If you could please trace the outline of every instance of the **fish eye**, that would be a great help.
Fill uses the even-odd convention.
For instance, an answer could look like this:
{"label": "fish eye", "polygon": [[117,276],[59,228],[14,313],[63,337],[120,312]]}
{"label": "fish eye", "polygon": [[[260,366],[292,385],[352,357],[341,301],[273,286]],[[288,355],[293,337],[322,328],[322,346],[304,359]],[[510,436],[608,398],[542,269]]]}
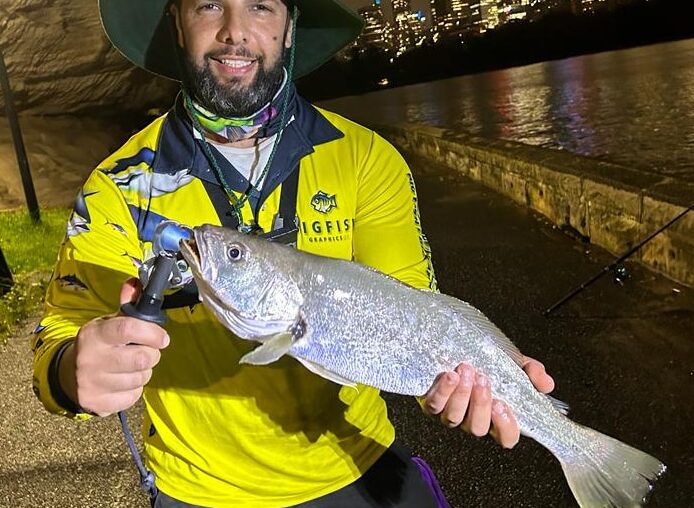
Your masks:
{"label": "fish eye", "polygon": [[232,261],[237,261],[241,259],[243,254],[241,246],[235,244],[230,246],[227,250],[227,257]]}

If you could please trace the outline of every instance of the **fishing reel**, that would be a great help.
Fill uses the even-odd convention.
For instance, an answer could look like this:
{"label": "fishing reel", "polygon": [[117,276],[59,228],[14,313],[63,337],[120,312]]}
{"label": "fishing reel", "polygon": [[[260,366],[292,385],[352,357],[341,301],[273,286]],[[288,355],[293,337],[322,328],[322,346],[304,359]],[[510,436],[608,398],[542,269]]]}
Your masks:
{"label": "fishing reel", "polygon": [[167,289],[181,285],[184,280],[183,274],[188,271],[188,267],[180,252],[179,241],[192,239],[193,234],[192,229],[172,221],[162,221],[155,229],[153,239],[153,251],[155,256],[144,263],[139,270],[139,274],[143,287],[143,292],[135,303],[130,302],[121,306],[121,312],[126,315],[154,323],[162,326],[167,322],[167,317],[162,307],[164,302],[164,293]]}

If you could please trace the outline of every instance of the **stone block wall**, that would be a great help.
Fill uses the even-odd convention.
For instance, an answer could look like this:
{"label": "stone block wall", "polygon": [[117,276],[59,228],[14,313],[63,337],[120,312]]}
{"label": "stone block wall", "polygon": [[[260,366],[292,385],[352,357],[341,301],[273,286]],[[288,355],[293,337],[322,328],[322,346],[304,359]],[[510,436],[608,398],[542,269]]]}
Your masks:
{"label": "stone block wall", "polygon": [[[619,256],[694,204],[694,183],[674,180],[666,177],[562,152],[503,140],[494,140],[424,125],[401,124],[393,126],[374,126],[376,130],[399,149],[429,158],[443,164],[455,172],[475,180],[544,215],[560,227],[569,227],[595,244]],[[656,236],[630,258],[687,286],[694,287],[694,209],[669,228]]]}

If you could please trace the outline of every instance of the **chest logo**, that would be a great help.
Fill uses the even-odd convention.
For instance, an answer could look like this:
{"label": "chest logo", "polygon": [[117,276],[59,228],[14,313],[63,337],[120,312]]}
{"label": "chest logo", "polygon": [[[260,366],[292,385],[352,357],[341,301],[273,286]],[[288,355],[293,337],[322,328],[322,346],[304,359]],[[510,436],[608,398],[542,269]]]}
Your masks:
{"label": "chest logo", "polygon": [[329,195],[322,191],[320,191],[314,195],[311,201],[311,204],[315,210],[321,213],[326,214],[330,212],[333,208],[337,208],[336,195]]}

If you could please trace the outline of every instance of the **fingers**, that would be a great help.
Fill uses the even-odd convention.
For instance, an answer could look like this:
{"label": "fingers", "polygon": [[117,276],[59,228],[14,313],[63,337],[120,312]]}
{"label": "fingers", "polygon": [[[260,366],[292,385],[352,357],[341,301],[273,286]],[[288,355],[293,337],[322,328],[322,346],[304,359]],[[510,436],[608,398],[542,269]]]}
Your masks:
{"label": "fingers", "polygon": [[114,316],[101,319],[99,324],[100,326],[99,335],[103,341],[113,346],[133,344],[144,345],[153,348],[160,349],[164,348],[168,345],[169,341],[168,335],[165,330],[156,324],[138,319],[125,316]]}
{"label": "fingers", "polygon": [[425,397],[425,410],[431,415],[438,415],[442,413],[450,397],[455,390],[459,380],[458,374],[454,372],[448,372],[446,373],[441,373],[435,380],[432,386],[427,393]]}
{"label": "fingers", "polygon": [[120,351],[118,355],[114,355],[109,371],[116,374],[121,373],[133,373],[150,370],[156,366],[159,362],[161,357],[161,351],[147,346],[135,345],[124,346],[123,351]]}
{"label": "fingers", "polygon": [[508,448],[515,446],[520,436],[519,426],[510,408],[504,402],[492,399],[492,389],[490,379],[482,374],[478,374],[472,366],[461,363],[454,372],[443,373],[438,376],[425,397],[424,410],[431,415],[437,415],[447,427],[459,427],[465,431],[479,437],[489,434],[503,447]]}
{"label": "fingers", "polygon": [[121,288],[119,301],[121,305],[132,302],[136,301],[140,294],[142,289],[140,281],[136,278],[127,279]]}
{"label": "fingers", "polygon": [[93,399],[89,402],[89,406],[82,406],[91,413],[99,416],[104,417],[132,407],[139,400],[142,395],[143,391],[142,387],[130,390],[111,393]]}
{"label": "fingers", "polygon": [[549,393],[554,390],[555,384],[553,378],[546,373],[545,366],[540,362],[530,357],[525,356],[524,359],[523,368],[526,373],[537,390],[543,393]]}
{"label": "fingers", "polygon": [[[110,393],[115,394],[132,391],[144,387],[150,380],[153,373],[151,368],[146,370],[126,373],[110,373],[102,372],[98,377],[94,376],[92,380],[93,385],[108,386]],[[88,379],[83,384],[83,388],[89,388]]]}
{"label": "fingers", "polygon": [[[169,345],[169,337],[165,330],[158,325],[126,316],[109,316],[92,320],[80,328],[74,346],[74,365],[68,377],[75,380],[74,400],[79,406],[92,413],[103,416],[125,409],[133,405],[141,396],[143,388],[150,380],[153,374],[152,370],[161,360],[161,349]],[[121,296],[136,295],[125,284]]]}
{"label": "fingers", "polygon": [[518,442],[520,438],[520,429],[514,415],[508,406],[503,401],[494,400],[492,404],[491,422],[492,426],[490,434],[502,447],[510,449],[514,447]]}
{"label": "fingers", "polygon": [[449,427],[457,427],[462,423],[468,408],[474,384],[475,376],[475,369],[466,365],[460,365],[456,368],[456,372],[459,376],[459,380],[449,399],[444,409],[441,413],[441,419],[443,423]]}
{"label": "fingers", "polygon": [[492,402],[491,389],[491,385],[488,378],[482,374],[478,374],[470,397],[469,408],[463,422],[463,429],[479,438],[488,434],[491,423]]}

